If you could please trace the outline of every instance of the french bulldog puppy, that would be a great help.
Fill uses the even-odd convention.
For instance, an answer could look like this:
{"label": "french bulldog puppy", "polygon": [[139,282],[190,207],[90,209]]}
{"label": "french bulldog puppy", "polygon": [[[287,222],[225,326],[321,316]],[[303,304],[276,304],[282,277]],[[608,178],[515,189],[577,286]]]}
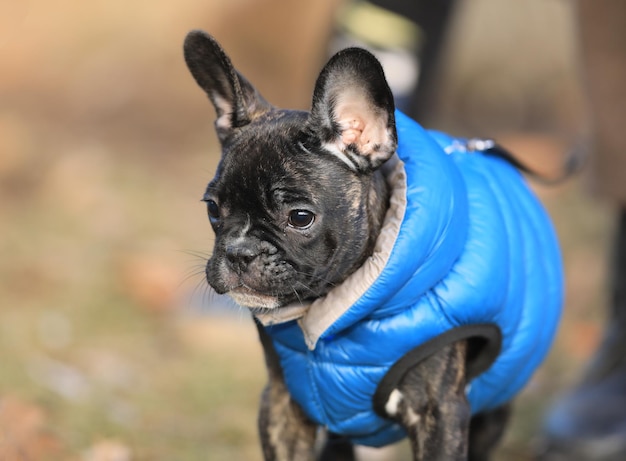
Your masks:
{"label": "french bulldog puppy", "polygon": [[[322,297],[356,271],[372,253],[389,204],[389,193],[382,166],[395,154],[397,143],[393,97],[378,61],[366,50],[352,48],[339,52],[325,65],[316,83],[310,112],[278,109],[270,105],[235,68],[219,44],[208,34],[194,30],[187,36],[184,47],[185,58],[192,75],[213,104],[218,115],[215,125],[223,153],[215,176],[203,196],[215,237],[214,250],[205,270],[208,282],[217,293],[230,295],[239,305],[250,308],[253,313],[277,311],[295,302],[305,302]],[[466,396],[467,379],[465,366],[468,344],[460,340],[437,351],[405,374],[387,406],[387,416],[401,424],[410,438],[415,460],[485,460],[502,432],[507,413],[506,408],[472,418]],[[259,427],[265,460],[300,461],[315,459],[354,460],[354,453],[348,439],[339,434],[327,434],[327,443],[321,454],[314,451],[320,431],[290,395],[284,381],[279,357],[263,326],[258,326],[269,372],[269,383],[262,396]]]}

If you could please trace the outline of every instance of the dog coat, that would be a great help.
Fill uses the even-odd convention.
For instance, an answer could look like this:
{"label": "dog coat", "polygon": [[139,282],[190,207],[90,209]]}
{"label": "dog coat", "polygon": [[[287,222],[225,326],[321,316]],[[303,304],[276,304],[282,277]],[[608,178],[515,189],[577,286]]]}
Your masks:
{"label": "dog coat", "polygon": [[385,165],[387,179],[392,188],[389,208],[374,253],[360,269],[325,296],[307,305],[294,305],[255,315],[273,340],[289,391],[311,420],[362,445],[381,446],[405,437],[404,429],[383,414],[390,393],[406,371],[445,344],[467,338],[473,346],[467,369],[471,379],[466,391],[473,415],[506,404],[526,383],[546,355],[555,333],[563,299],[562,264],[557,240],[549,218],[517,169],[505,160],[470,148],[467,141],[424,129],[402,113],[396,112],[399,146],[396,159]]}

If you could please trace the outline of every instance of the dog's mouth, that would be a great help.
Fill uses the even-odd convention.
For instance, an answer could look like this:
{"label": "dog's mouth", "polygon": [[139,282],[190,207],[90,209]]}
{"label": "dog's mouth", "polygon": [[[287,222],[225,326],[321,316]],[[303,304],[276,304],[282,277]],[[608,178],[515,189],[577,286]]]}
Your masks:
{"label": "dog's mouth", "polygon": [[278,297],[261,293],[246,286],[239,286],[227,292],[227,293],[238,305],[253,309],[272,309],[280,307],[282,305],[278,298]]}
{"label": "dog's mouth", "polygon": [[219,294],[227,294],[237,305],[251,309],[275,309],[283,306],[291,300],[290,293],[287,289],[292,285],[288,283],[294,275],[287,264],[272,264],[272,261],[261,261],[262,258],[256,258],[246,267],[232,267],[226,257],[214,257],[208,261],[206,268],[206,279],[210,286]]}

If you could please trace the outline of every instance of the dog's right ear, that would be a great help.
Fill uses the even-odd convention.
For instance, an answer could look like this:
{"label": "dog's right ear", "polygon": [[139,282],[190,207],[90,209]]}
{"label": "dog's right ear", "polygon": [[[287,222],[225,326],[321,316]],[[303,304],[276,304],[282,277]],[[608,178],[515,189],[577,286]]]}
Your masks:
{"label": "dog's right ear", "polygon": [[206,93],[216,109],[217,117],[215,124],[219,140],[224,142],[235,129],[245,126],[258,116],[268,111],[271,107],[245,78],[236,71],[227,55],[215,39],[204,32],[196,30],[189,33],[184,41],[184,57],[190,72],[198,84]]}
{"label": "dog's right ear", "polygon": [[381,64],[370,52],[359,48],[349,48],[339,52],[332,57],[321,72],[315,85],[310,120],[310,128],[322,142],[323,147],[342,161],[350,168],[362,172],[370,172],[376,169],[393,155],[397,147],[397,135],[395,123],[393,95],[387,83]]}

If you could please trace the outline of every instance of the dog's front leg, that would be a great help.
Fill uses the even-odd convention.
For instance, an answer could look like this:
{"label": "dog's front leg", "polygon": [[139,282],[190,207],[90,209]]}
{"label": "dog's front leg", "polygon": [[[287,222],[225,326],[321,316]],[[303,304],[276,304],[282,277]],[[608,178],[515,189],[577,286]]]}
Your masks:
{"label": "dog's front leg", "polygon": [[292,400],[283,383],[271,379],[264,391],[262,397],[258,423],[264,458],[267,461],[312,461],[315,457],[314,450],[316,431],[316,426],[309,421],[296,403]]}
{"label": "dog's front leg", "polygon": [[388,413],[404,426],[409,436],[415,461],[458,461],[467,459],[468,436],[470,417],[470,409],[465,393],[466,380],[465,375],[466,343],[462,341],[445,347],[409,371],[400,382],[397,389],[392,391],[386,407]]}
{"label": "dog's front leg", "polygon": [[316,425],[309,420],[297,403],[293,401],[285,385],[279,359],[273,346],[271,339],[265,332],[262,326],[257,325],[264,350],[269,377],[269,381],[262,395],[258,423],[260,437],[265,461],[313,461],[315,456]]}

